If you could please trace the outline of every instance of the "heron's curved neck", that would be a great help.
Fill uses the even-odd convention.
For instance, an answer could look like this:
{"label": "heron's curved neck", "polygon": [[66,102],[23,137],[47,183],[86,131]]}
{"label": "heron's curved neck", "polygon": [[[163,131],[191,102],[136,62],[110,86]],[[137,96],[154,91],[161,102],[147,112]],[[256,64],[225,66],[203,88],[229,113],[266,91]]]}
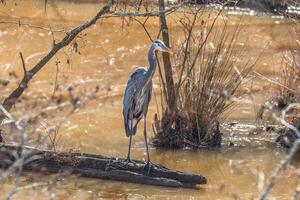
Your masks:
{"label": "heron's curved neck", "polygon": [[156,58],[155,51],[153,46],[151,46],[150,50],[149,48],[148,56],[149,66],[148,70],[146,74],[147,77],[151,79],[153,76],[155,72],[157,63]]}

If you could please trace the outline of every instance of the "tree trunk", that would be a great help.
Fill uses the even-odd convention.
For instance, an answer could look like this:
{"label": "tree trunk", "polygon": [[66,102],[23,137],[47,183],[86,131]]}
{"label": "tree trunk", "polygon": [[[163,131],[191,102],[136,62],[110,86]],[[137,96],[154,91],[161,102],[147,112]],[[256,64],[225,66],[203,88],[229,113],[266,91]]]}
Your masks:
{"label": "tree trunk", "polygon": [[[162,53],[163,59],[164,68],[165,74],[166,83],[167,95],[167,104],[168,112],[170,113],[174,113],[175,109],[175,104],[174,83],[172,69],[169,53],[164,52]],[[162,37],[163,41],[168,47],[170,46],[169,41],[169,37],[168,28],[166,20],[165,15],[163,12],[165,9],[164,0],[159,0],[159,9],[162,14],[160,16],[160,26],[162,33]]]}

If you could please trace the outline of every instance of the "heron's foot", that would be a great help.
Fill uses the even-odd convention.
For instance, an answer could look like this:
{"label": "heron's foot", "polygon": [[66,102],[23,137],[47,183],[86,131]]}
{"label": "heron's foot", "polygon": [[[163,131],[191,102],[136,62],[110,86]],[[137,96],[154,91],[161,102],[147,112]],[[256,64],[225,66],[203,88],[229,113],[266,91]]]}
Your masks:
{"label": "heron's foot", "polygon": [[127,169],[128,169],[129,164],[132,164],[130,163],[135,164],[135,162],[134,162],[129,158],[128,157],[125,161],[124,159],[124,163],[123,167]]}
{"label": "heron's foot", "polygon": [[146,165],[144,167],[145,170],[147,170],[147,176],[149,176],[152,168],[154,168],[155,165],[151,162],[149,160]]}

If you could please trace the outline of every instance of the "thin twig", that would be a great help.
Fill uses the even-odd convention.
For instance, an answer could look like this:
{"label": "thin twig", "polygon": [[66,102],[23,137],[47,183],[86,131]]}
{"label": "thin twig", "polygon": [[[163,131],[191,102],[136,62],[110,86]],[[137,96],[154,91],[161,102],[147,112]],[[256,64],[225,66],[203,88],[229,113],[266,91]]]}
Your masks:
{"label": "thin twig", "polygon": [[20,57],[22,62],[23,72],[24,72],[24,76],[26,76],[27,70],[26,69],[25,62],[23,57],[22,52],[19,52]]}
{"label": "thin twig", "polygon": [[268,81],[279,86],[284,88],[292,92],[298,92],[282,84],[281,83],[271,79],[261,74],[256,71],[253,71],[253,73],[254,73],[263,79]]}
{"label": "thin twig", "polygon": [[64,32],[64,29],[60,28],[58,29],[54,29],[50,27],[49,28],[44,26],[37,25],[28,23],[29,22],[21,22],[21,20],[16,21],[14,20],[0,20],[0,24],[15,24],[19,26],[26,26],[31,28],[35,28],[49,31],[58,32]]}

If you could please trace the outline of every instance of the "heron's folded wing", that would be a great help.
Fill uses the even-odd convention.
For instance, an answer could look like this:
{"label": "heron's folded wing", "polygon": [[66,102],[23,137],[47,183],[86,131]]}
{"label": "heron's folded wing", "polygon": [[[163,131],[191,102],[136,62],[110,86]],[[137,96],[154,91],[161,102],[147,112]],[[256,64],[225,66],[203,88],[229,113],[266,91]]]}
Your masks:
{"label": "heron's folded wing", "polygon": [[138,90],[141,88],[141,82],[143,78],[145,73],[146,73],[146,69],[144,68],[137,68],[132,74],[129,79],[127,83],[123,100],[123,116],[127,118],[130,110],[133,111],[136,105],[136,99]]}

